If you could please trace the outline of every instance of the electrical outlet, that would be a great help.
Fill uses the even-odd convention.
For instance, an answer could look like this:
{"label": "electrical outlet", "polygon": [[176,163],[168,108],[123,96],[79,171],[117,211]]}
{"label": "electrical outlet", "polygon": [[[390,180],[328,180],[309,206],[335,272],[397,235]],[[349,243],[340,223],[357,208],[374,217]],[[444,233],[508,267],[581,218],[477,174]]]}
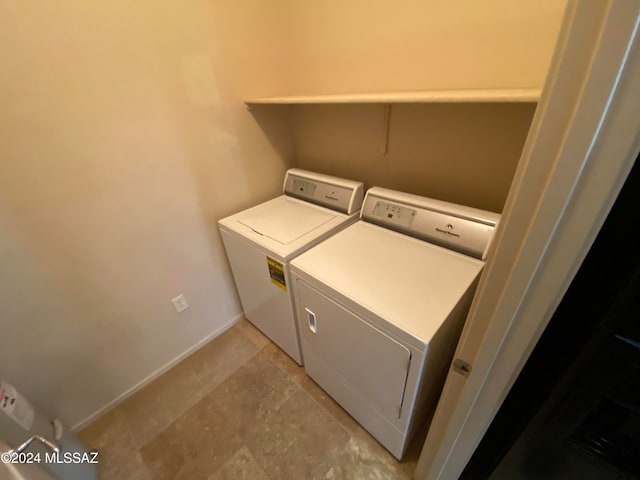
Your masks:
{"label": "electrical outlet", "polygon": [[183,294],[180,294],[180,295],[172,299],[172,302],[177,312],[179,313],[189,308],[189,305],[186,300]]}

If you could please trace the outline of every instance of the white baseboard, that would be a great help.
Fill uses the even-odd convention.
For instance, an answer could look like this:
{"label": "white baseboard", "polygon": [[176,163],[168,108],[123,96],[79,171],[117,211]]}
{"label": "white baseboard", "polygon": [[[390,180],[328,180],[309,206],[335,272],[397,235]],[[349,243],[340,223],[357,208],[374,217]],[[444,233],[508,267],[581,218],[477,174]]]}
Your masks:
{"label": "white baseboard", "polygon": [[230,322],[217,329],[206,336],[177,356],[156,370],[136,384],[99,409],[71,427],[71,431],[76,432],[80,430],[109,411],[160,376],[169,370],[183,360],[188,357],[233,326],[243,318],[245,314],[241,313]]}

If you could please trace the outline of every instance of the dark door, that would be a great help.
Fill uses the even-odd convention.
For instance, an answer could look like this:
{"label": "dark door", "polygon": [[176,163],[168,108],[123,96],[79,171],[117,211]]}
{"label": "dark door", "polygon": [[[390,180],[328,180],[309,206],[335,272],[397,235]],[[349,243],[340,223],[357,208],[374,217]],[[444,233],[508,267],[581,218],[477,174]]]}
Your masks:
{"label": "dark door", "polygon": [[614,206],[574,280],[508,396],[463,473],[461,479],[579,479],[640,478],[640,163],[637,159]]}

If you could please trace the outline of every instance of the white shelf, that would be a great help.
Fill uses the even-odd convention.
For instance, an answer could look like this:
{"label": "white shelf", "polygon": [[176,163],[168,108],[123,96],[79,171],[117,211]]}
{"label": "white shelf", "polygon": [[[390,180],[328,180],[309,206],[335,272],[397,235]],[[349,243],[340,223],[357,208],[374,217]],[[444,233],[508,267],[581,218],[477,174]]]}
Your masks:
{"label": "white shelf", "polygon": [[360,104],[423,103],[536,103],[540,96],[540,89],[464,89],[459,90],[436,90],[426,91],[348,94],[301,96],[292,96],[270,97],[252,99],[244,102],[248,105],[305,104]]}

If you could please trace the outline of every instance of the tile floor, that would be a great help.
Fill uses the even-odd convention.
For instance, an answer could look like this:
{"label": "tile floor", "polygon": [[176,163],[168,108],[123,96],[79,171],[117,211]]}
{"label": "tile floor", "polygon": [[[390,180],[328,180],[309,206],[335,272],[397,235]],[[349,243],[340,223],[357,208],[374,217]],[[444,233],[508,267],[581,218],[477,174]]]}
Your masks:
{"label": "tile floor", "polygon": [[377,479],[411,479],[424,437],[419,435],[402,462],[398,462],[307,376],[305,372],[247,321],[243,320],[79,433],[79,437],[92,449],[100,451],[99,476],[101,480],[151,479],[230,480]]}

